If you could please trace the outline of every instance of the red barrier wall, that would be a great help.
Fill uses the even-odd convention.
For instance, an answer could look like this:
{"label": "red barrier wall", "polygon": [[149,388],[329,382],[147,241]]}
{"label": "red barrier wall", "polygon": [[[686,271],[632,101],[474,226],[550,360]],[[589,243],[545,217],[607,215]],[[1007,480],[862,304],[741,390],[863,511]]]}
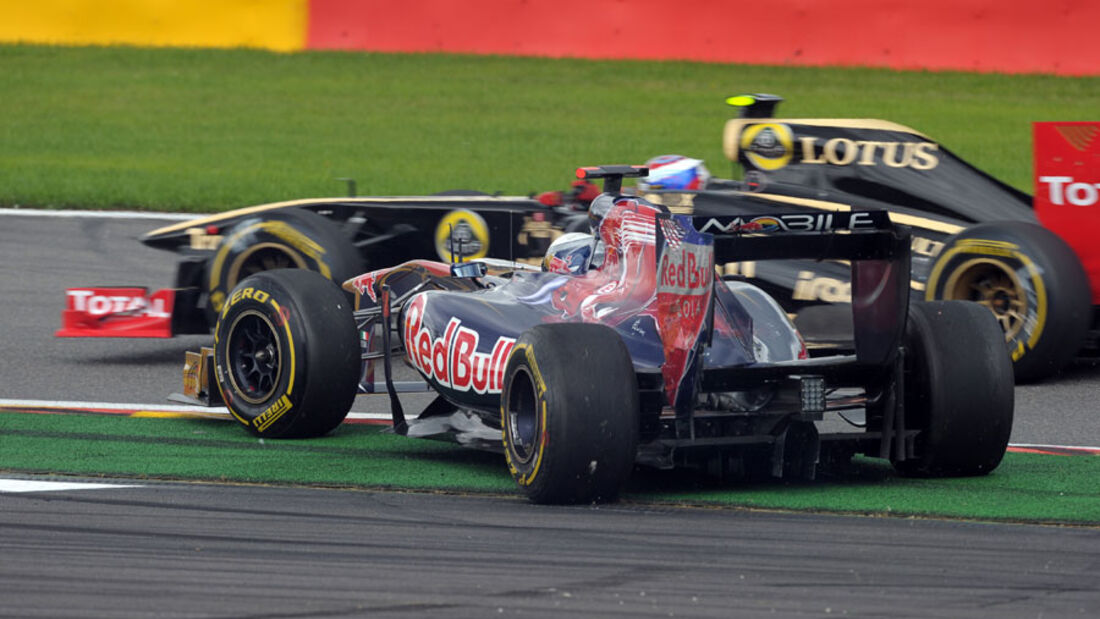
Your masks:
{"label": "red barrier wall", "polygon": [[751,2],[732,0],[418,0],[311,0],[307,47],[314,49],[346,49],[397,52],[454,52],[562,57],[668,59],[759,64],[866,66],[893,68],[1074,75],[1100,75],[1100,44],[1095,40],[1100,24],[1100,3],[1095,0],[762,0]]}

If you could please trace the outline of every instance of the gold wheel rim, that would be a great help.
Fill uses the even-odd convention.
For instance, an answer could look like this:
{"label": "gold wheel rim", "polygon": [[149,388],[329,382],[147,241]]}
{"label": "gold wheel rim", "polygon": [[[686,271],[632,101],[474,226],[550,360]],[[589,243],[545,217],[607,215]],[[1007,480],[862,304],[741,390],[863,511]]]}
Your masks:
{"label": "gold wheel rim", "polygon": [[[230,290],[245,277],[256,273],[279,268],[291,268],[306,269],[307,266],[303,257],[285,245],[278,243],[266,242],[251,246],[233,261],[226,279],[226,289]],[[242,271],[246,272],[242,278]]]}
{"label": "gold wheel rim", "polygon": [[1000,261],[984,258],[977,258],[965,262],[952,272],[944,287],[944,298],[951,300],[963,300],[976,302],[988,308],[997,319],[1009,340],[1016,338],[1024,327],[1027,317],[1031,310],[1026,290],[1016,272]]}

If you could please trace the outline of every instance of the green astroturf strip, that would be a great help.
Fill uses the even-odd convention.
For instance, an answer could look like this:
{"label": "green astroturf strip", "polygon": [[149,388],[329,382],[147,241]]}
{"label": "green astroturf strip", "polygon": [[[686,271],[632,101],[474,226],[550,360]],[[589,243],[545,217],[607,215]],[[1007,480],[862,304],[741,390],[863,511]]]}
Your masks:
{"label": "green astroturf strip", "polygon": [[686,491],[665,486],[660,493],[645,491],[642,495],[653,500],[699,502],[765,508],[925,516],[937,516],[1059,522],[1100,523],[1100,488],[1095,481],[1100,469],[1100,458],[1093,456],[1057,456],[1010,453],[993,473],[983,477],[948,479],[914,479],[897,476],[886,461],[858,458],[849,466],[839,470],[827,471],[814,483],[754,485],[745,493],[723,489]]}
{"label": "green astroturf strip", "polygon": [[292,198],[343,195],[340,177],[355,177],[362,195],[422,194],[459,188],[522,194],[566,187],[577,165],[642,162],[657,154],[678,153],[705,158],[712,172],[726,177],[733,174],[721,151],[721,128],[736,112],[722,103],[729,94],[770,91],[786,98],[779,111],[786,117],[870,117],[896,121],[928,134],[984,170],[1024,190],[1031,191],[1031,121],[1099,119],[1100,79],[689,63],[338,52],[275,53],[266,51],[0,45],[0,86],[4,108],[0,120],[0,205],[211,211]]}
{"label": "green astroturf strip", "polygon": [[320,439],[286,441],[260,440],[248,434],[235,423],[203,419],[153,419],[87,415],[50,415],[0,413],[0,469],[65,473],[127,475],[206,480],[344,485],[422,489],[446,488],[455,490],[510,491],[512,483],[497,456],[464,450],[445,443],[413,440],[382,433],[379,427],[356,424],[344,425],[331,435]]}
{"label": "green astroturf strip", "polygon": [[[157,478],[300,484],[490,493],[516,493],[501,456],[439,442],[405,438],[383,432],[379,426],[348,424],[324,438],[289,441],[260,440],[247,434],[233,422],[179,418],[157,419],[65,414],[49,415],[0,412],[0,470],[91,475],[118,475]],[[661,472],[637,469],[623,498],[628,501],[838,512],[1100,524],[1100,456],[1056,456],[1010,453],[992,475],[975,478],[930,480],[901,478],[883,461],[858,457],[851,465],[824,470],[816,482],[724,482],[689,471]]]}

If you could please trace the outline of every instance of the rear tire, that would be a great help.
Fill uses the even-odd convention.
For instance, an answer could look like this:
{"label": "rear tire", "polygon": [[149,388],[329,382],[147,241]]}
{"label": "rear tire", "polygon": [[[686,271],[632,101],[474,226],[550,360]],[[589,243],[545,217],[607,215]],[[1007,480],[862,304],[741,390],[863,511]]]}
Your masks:
{"label": "rear tire", "polygon": [[1071,248],[1050,230],[1025,222],[997,222],[974,225],[948,240],[930,272],[925,292],[927,300],[966,300],[978,302],[990,309],[1000,322],[1013,362],[1017,382],[1034,381],[1056,373],[1070,361],[1083,344],[1090,325],[1092,311],[1090,285],[1083,267]]}
{"label": "rear tire", "polygon": [[912,476],[941,477],[985,475],[997,467],[1003,457],[1010,437],[1014,404],[1014,389],[1011,360],[1003,346],[1002,331],[990,312],[978,304],[954,301],[912,303],[906,331],[904,401],[907,426],[920,431],[915,444],[916,458],[893,462],[898,471]]}
{"label": "rear tire", "polygon": [[328,433],[343,421],[357,393],[360,364],[358,333],[349,302],[341,290],[320,274],[302,270],[281,270],[262,273],[246,278],[231,293],[216,326],[214,350],[217,385],[233,417],[256,436],[271,438],[313,437]]}
{"label": "rear tire", "polygon": [[535,503],[565,504],[614,501],[633,469],[638,443],[639,406],[638,389],[631,358],[619,334],[603,325],[568,323],[539,325],[524,333],[517,341],[506,365],[501,404],[504,448],[510,473],[528,498]]}

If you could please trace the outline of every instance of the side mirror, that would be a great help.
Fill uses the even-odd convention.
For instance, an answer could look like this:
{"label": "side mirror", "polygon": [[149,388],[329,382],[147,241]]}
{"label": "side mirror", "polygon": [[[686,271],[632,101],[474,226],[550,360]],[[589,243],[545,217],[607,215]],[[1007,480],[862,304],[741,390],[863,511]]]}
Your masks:
{"label": "side mirror", "polygon": [[450,265],[451,276],[458,278],[479,278],[485,276],[488,271],[487,263],[475,261],[470,262],[454,263]]}

